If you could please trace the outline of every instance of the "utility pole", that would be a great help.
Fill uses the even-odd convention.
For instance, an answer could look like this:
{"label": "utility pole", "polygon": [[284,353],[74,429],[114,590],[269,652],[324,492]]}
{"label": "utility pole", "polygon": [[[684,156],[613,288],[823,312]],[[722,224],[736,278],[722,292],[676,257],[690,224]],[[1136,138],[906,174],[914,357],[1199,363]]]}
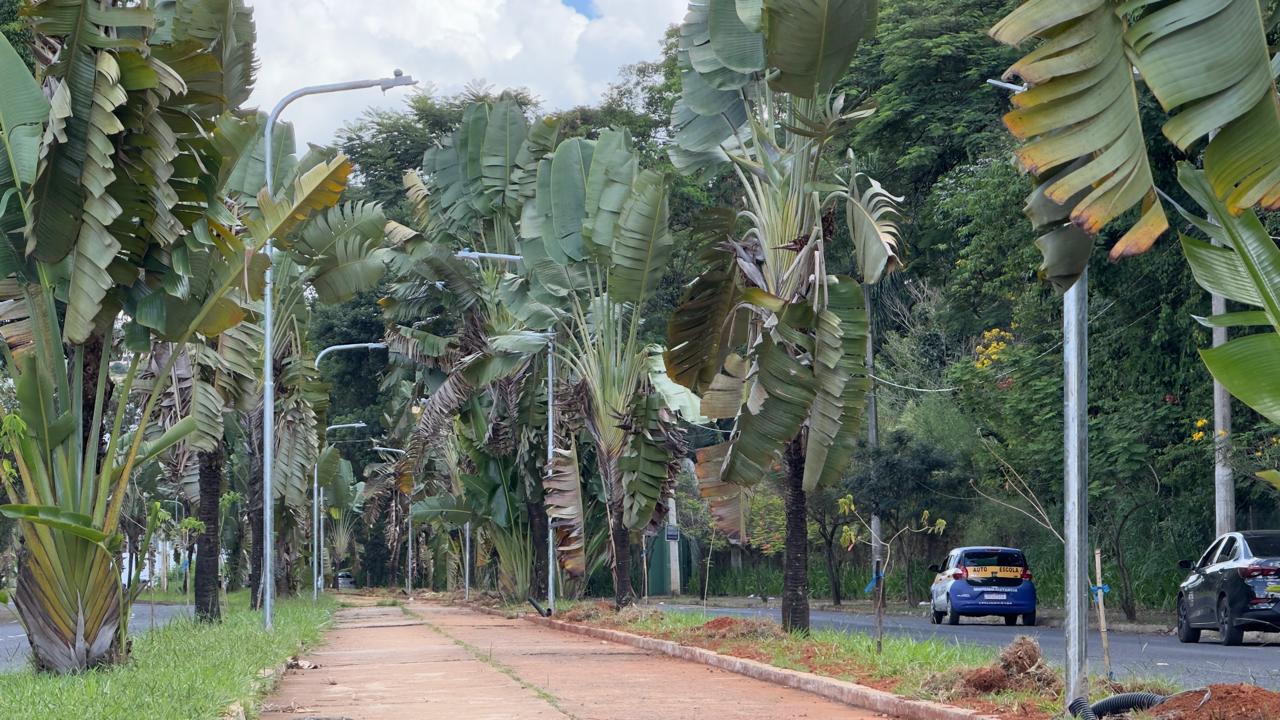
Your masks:
{"label": "utility pole", "polygon": [[[273,631],[274,579],[273,559],[274,545],[274,496],[273,479],[275,406],[273,332],[274,315],[273,298],[272,238],[266,238],[264,253],[269,262],[265,271],[263,326],[264,332],[263,361],[263,402],[264,406],[263,435],[263,547],[257,550],[263,553],[262,568],[262,605],[265,630]],[[274,197],[273,131],[279,116],[293,101],[306,96],[380,87],[384,92],[392,88],[416,84],[415,80],[396,69],[392,77],[304,87],[289,93],[275,106],[269,115],[264,130],[264,162],[266,191],[269,196]]]}
{"label": "utility pole", "polygon": [[[1216,535],[1220,536],[1236,529],[1234,475],[1229,463],[1230,439],[1232,428],[1232,402],[1231,395],[1222,384],[1215,379],[1213,383],[1214,410],[1215,484],[1215,505]],[[1226,344],[1228,332],[1227,327],[1213,327],[1212,332],[1212,346],[1216,348]],[[1212,314],[1216,316],[1226,313],[1226,300],[1222,295],[1213,294],[1211,300]]]}
{"label": "utility pole", "polygon": [[668,545],[669,579],[670,592],[673,597],[681,594],[681,575],[680,571],[678,517],[676,503],[676,495],[674,487],[668,502],[667,523],[668,532],[674,528],[676,532],[672,533],[667,536]]}
{"label": "utility pole", "polygon": [[1064,397],[1064,500],[1065,576],[1066,700],[1068,704],[1080,698],[1088,699],[1087,657],[1089,564],[1088,551],[1088,316],[1088,268],[1065,294],[1063,327]]}
{"label": "utility pole", "polygon": [[[865,362],[868,379],[868,388],[866,398],[867,440],[869,449],[873,455],[879,446],[878,433],[878,411],[875,372],[875,363],[871,285],[864,282],[863,290],[867,319],[867,338],[865,356]],[[881,517],[876,513],[871,516],[871,527],[872,559],[875,607],[878,623],[881,615],[883,594],[879,590],[882,580],[879,576],[885,557]]]}
{"label": "utility pole", "polygon": [[[554,340],[548,345],[547,356],[548,369],[547,380],[547,427],[546,472],[550,472],[554,456],[554,430],[555,426],[554,399],[555,365]],[[548,517],[547,530],[547,591],[548,613],[553,615],[555,611],[555,579],[557,570],[555,548],[555,523]]]}

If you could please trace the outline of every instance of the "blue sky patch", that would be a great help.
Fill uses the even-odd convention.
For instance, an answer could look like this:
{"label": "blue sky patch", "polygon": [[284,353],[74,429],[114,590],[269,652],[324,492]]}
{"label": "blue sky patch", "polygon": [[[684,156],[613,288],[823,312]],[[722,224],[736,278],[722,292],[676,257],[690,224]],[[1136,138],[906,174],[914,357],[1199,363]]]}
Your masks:
{"label": "blue sky patch", "polygon": [[579,13],[590,19],[594,19],[600,16],[594,7],[592,0],[561,0],[564,4]]}

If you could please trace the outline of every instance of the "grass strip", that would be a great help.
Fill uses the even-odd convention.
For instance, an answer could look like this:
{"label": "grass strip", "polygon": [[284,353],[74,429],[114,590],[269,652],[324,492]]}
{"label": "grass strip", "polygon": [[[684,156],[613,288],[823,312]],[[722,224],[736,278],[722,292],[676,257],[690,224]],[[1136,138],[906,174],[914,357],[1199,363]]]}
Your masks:
{"label": "grass strip", "polygon": [[138,717],[153,720],[218,720],[230,704],[238,701],[247,708],[259,701],[263,686],[260,671],[277,666],[322,638],[336,604],[326,597],[317,605],[309,599],[280,599],[275,606],[274,633],[263,631],[261,613],[248,610],[248,594],[232,594],[222,624],[203,624],[190,619],[176,619],[167,625],[135,637],[130,662],[77,675],[59,676],[37,673],[29,669],[0,674],[0,719],[26,719],[75,718],[79,720],[131,720]]}

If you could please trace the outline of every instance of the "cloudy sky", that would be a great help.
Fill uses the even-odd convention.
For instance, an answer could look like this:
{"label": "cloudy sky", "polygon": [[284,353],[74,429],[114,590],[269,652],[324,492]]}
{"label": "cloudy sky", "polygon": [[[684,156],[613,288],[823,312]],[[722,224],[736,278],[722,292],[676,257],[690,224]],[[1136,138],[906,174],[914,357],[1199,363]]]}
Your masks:
{"label": "cloudy sky", "polygon": [[[383,77],[397,67],[443,95],[458,92],[471,80],[482,79],[495,87],[526,86],[542,99],[544,111],[596,101],[623,65],[656,58],[664,28],[682,18],[686,0],[254,0],[262,68],[252,102],[266,109],[291,90],[304,85]],[[284,116],[297,127],[299,142],[327,143],[342,124],[357,118],[370,105],[394,107],[402,103],[407,91],[399,88],[383,96],[378,89],[299,100]]]}

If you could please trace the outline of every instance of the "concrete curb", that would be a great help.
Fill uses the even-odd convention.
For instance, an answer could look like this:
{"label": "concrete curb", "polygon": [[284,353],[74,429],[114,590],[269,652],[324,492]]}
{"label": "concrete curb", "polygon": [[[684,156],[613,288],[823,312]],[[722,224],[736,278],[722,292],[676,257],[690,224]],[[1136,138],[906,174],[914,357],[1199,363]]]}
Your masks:
{"label": "concrete curb", "polygon": [[[810,673],[779,668],[751,660],[724,655],[700,648],[619,631],[574,624],[530,614],[516,616],[544,627],[630,646],[636,648],[714,667],[762,681],[797,689],[852,706],[906,720],[996,720],[993,716],[965,709],[928,701],[908,699],[889,692]],[[506,612],[490,608],[472,607],[478,613],[515,620]]]}

